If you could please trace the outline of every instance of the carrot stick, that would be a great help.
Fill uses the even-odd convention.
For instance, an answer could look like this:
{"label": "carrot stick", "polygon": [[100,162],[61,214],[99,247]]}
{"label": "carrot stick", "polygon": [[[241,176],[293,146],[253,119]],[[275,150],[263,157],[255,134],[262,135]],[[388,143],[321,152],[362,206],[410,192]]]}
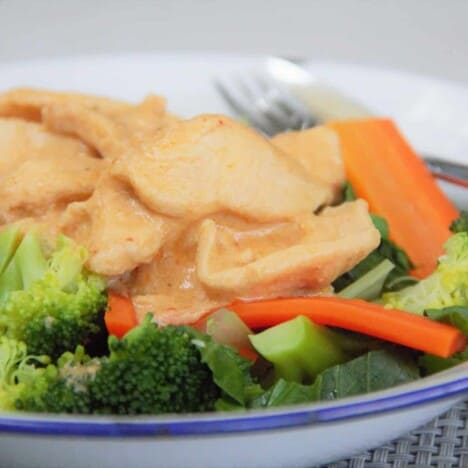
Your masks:
{"label": "carrot stick", "polygon": [[109,334],[117,336],[118,338],[122,338],[127,332],[138,324],[135,311],[132,303],[130,299],[112,292],[110,292],[108,298],[108,307],[104,316],[105,323]]}
{"label": "carrot stick", "polygon": [[228,307],[239,315],[246,325],[254,329],[273,326],[301,315],[306,316],[317,324],[333,326],[365,334],[442,357],[447,357],[463,349],[466,345],[466,339],[462,333],[454,327],[436,322],[424,317],[395,309],[387,309],[382,306],[356,299],[343,299],[335,297],[297,297],[253,302],[237,302]]}
{"label": "carrot stick", "polygon": [[450,235],[449,225],[458,215],[458,211],[438,186],[422,160],[411,148],[391,120],[374,118],[331,122],[327,124],[338,133],[348,179],[359,197],[367,200],[371,211],[384,217],[389,223],[390,237],[407,252],[415,266],[414,275],[421,278],[430,274],[435,268],[438,258],[443,252],[443,245]]}

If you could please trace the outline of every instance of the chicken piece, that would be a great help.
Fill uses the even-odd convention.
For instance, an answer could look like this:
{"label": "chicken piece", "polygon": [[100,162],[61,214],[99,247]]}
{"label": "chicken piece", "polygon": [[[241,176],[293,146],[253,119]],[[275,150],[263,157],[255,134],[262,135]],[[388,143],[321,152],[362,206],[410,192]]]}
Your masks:
{"label": "chicken piece", "polygon": [[112,167],[112,173],[131,185],[140,199],[152,210],[165,215],[187,219],[198,219],[204,216],[221,211],[231,212],[250,219],[265,222],[291,218],[302,212],[312,212],[331,201],[333,193],[327,185],[309,176],[301,166],[283,153],[252,129],[224,116],[203,115],[189,120],[176,123],[154,137],[143,141],[123,154]]}
{"label": "chicken piece", "polygon": [[[333,201],[344,178],[335,135],[326,129],[317,129],[300,134],[286,134],[269,141],[251,129],[224,116],[204,115],[183,122],[166,113],[163,100],[152,95],[137,105],[83,95],[27,90],[16,90],[0,95],[0,115],[38,121],[42,124],[14,120],[18,133],[0,130],[0,222],[19,219],[27,226],[30,218],[39,217],[89,249],[89,269],[107,276],[131,294],[140,320],[151,311],[159,324],[192,323],[211,309],[225,305],[236,299],[303,294],[321,294],[338,275],[348,270],[378,245],[379,235],[369,218],[365,201],[356,201],[332,208],[320,209]],[[56,133],[76,135],[80,141]],[[105,159],[96,158],[90,147]]]}
{"label": "chicken piece", "polygon": [[139,319],[143,318],[149,311],[153,312],[156,321],[163,325],[170,324],[193,323],[208,311],[226,305],[239,298],[251,299],[283,296],[319,294],[328,288],[333,280],[356,264],[378,245],[380,237],[368,215],[367,205],[362,199],[326,209],[318,215],[304,214],[291,221],[273,224],[254,224],[220,215],[201,221],[182,237],[180,241],[164,247],[161,254],[151,263],[138,269],[131,282],[131,292]]}
{"label": "chicken piece", "polygon": [[154,96],[149,96],[140,104],[129,107],[118,112],[109,112],[101,111],[75,103],[60,103],[44,106],[42,112],[43,121],[46,126],[56,132],[75,135],[97,150],[105,159],[113,160],[118,158],[131,147],[137,145],[139,141],[149,137],[162,128],[177,120],[175,116],[165,113],[165,101],[161,98]]}
{"label": "chicken piece", "polygon": [[[225,291],[236,297],[247,297],[289,295],[295,291],[306,290],[317,291],[327,286],[337,277],[348,270],[362,259],[380,243],[380,236],[368,215],[367,204],[362,200],[327,208],[319,215],[303,215],[287,225],[274,226],[269,232],[257,233],[241,233],[230,231],[208,219],[201,224],[197,253],[196,266],[199,280],[207,287],[219,293]],[[250,239],[253,235],[258,241]]]}
{"label": "chicken piece", "polygon": [[90,269],[98,273],[109,276],[120,275],[133,269],[142,263],[148,262],[156,255],[173,226],[172,222],[164,217],[150,211],[135,197],[131,189],[124,183],[106,175],[100,181],[91,198],[85,201],[71,204],[67,207],[62,220],[61,229],[65,234],[87,248],[90,256],[88,265]]}
{"label": "chicken piece", "polygon": [[16,89],[0,95],[0,116],[19,117],[29,120],[42,121],[47,128],[59,133],[72,134],[77,136],[91,147],[96,149],[100,155],[107,159],[113,159],[125,151],[128,140],[141,138],[156,131],[177,118],[165,112],[165,99],[150,94],[141,104],[134,105],[119,101],[74,93],[61,93],[29,89]]}
{"label": "chicken piece", "polygon": [[82,106],[103,114],[110,118],[132,108],[131,104],[124,102],[101,97],[76,93],[58,92],[44,90],[25,88],[17,88],[8,91],[0,95],[0,117],[17,117],[22,119],[40,122],[42,119],[42,109],[47,106],[57,104],[67,105],[71,103]]}
{"label": "chicken piece", "polygon": [[271,142],[293,158],[303,166],[309,175],[322,181],[330,186],[338,198],[346,178],[344,164],[340,153],[339,140],[337,134],[332,130],[323,126],[319,126],[308,130],[298,131],[294,131],[282,133],[272,138]]}
{"label": "chicken piece", "polygon": [[137,268],[128,282],[129,290],[139,321],[143,320],[148,312],[152,312],[157,323],[161,325],[191,323],[208,311],[220,306],[226,303],[227,298],[210,293],[199,281],[195,264],[199,224],[197,223],[184,232],[177,238],[165,244],[153,261]]}
{"label": "chicken piece", "polygon": [[105,165],[103,161],[96,158],[86,145],[72,138],[52,134],[38,124],[15,119],[0,119],[0,223],[7,223],[28,217],[38,217],[62,208],[71,201],[82,200],[90,196],[98,178]]}

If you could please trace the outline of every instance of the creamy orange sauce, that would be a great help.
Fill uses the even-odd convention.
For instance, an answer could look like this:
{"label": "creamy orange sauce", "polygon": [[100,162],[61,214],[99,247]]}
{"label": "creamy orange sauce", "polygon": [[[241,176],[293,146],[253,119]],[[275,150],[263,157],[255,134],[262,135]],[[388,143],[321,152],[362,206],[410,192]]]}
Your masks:
{"label": "creamy orange sauce", "polygon": [[166,112],[163,99],[152,95],[137,105],[92,96],[23,89],[0,94],[0,222],[38,223],[49,233],[63,232],[87,248],[89,255],[88,268],[109,277],[109,286],[131,296],[140,319],[150,311],[159,323],[192,323],[209,310],[228,304],[235,300],[330,292],[330,283],[339,275],[348,270],[377,246],[380,238],[369,217],[366,203],[361,200],[323,209],[336,201],[345,177],[337,137],[331,130],[322,128],[279,135],[270,141],[247,126],[221,115],[201,115],[188,120],[180,120]]}

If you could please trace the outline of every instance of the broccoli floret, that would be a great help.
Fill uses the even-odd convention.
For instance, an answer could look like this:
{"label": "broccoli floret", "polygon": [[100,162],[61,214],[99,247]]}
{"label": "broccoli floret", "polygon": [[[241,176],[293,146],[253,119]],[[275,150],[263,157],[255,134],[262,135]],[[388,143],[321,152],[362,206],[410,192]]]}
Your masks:
{"label": "broccoli floret", "polygon": [[133,329],[120,340],[113,336],[109,338],[110,357],[103,360],[100,371],[96,373],[95,379],[91,381],[89,387],[96,413],[131,414],[149,414],[195,412],[212,410],[219,393],[218,387],[214,384],[211,372],[201,359],[200,352],[192,342],[193,336],[188,327],[168,326],[161,329],[152,323],[150,314],[140,325]]}
{"label": "broccoli floret", "polygon": [[104,279],[97,275],[87,271],[84,267],[87,255],[86,249],[80,247],[64,236],[59,236],[51,254],[46,256],[39,233],[32,231],[25,234],[19,245],[9,259],[0,278],[0,330],[4,335],[26,343],[29,354],[43,354],[56,358],[65,351],[74,349],[79,344],[85,344],[98,334],[102,320],[102,314],[107,302],[107,296],[105,292],[106,284]]}
{"label": "broccoli floret", "polygon": [[110,356],[91,358],[85,354],[83,347],[78,347],[75,353],[66,353],[58,360],[55,377],[49,379],[41,395],[36,391],[31,395],[24,391],[16,399],[16,407],[27,411],[92,414],[150,414],[196,412],[212,410],[221,391],[214,382],[210,369],[202,362],[200,352],[193,342],[195,336],[189,327],[170,326],[163,328],[158,328],[149,315],[143,322],[128,333],[120,340],[114,336],[109,337]]}
{"label": "broccoli floret", "polygon": [[[34,385],[30,387],[23,387],[20,392],[16,394],[15,409],[36,412],[87,414],[92,412],[91,398],[88,389],[89,382],[93,379],[100,366],[100,358],[91,359],[85,352],[83,346],[78,346],[74,353],[66,352],[60,357],[55,365],[50,364],[47,368],[44,375],[40,375],[39,386],[35,378],[29,379]],[[19,384],[23,383],[22,379],[18,379]]]}
{"label": "broccoli floret", "polygon": [[16,401],[20,399],[26,394],[31,398],[41,397],[45,389],[47,389],[49,381],[54,379],[56,375],[54,366],[43,367],[51,360],[46,356],[39,356],[37,357],[29,355],[25,343],[3,336],[0,339],[0,410],[12,411],[16,409]]}
{"label": "broccoli floret", "polygon": [[403,289],[397,292],[385,293],[380,301],[387,306],[409,311],[423,315],[425,309],[436,309],[453,306],[468,306],[468,232],[461,232],[451,236],[445,244],[445,255],[440,258],[435,272],[415,285]]}

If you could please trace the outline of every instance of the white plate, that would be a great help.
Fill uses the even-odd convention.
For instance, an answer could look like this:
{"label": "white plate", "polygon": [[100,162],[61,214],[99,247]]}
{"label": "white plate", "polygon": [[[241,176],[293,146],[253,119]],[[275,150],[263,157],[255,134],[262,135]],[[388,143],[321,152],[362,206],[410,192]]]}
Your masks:
{"label": "white plate", "polygon": [[[168,417],[121,418],[117,417],[51,417],[12,414],[0,416],[0,465],[10,467],[74,467],[126,468],[130,466],[147,467],[305,467],[341,458],[382,443],[429,420],[468,394],[468,363],[442,374],[393,389],[330,403],[312,404],[277,410],[237,414],[222,414]],[[94,93],[136,100],[151,92],[165,95],[173,112],[186,116],[202,112],[228,112],[211,87],[211,80],[218,74],[250,68],[258,64],[258,58],[205,54],[190,55],[158,54],[72,58],[49,61],[37,61],[0,65],[0,90],[18,86],[34,86]],[[468,90],[462,86],[398,72],[342,64],[314,63],[309,66],[327,81],[366,104],[377,113],[394,117],[416,149],[461,162],[467,162],[468,146]],[[468,206],[467,192],[459,191],[452,194],[460,205]]]}

